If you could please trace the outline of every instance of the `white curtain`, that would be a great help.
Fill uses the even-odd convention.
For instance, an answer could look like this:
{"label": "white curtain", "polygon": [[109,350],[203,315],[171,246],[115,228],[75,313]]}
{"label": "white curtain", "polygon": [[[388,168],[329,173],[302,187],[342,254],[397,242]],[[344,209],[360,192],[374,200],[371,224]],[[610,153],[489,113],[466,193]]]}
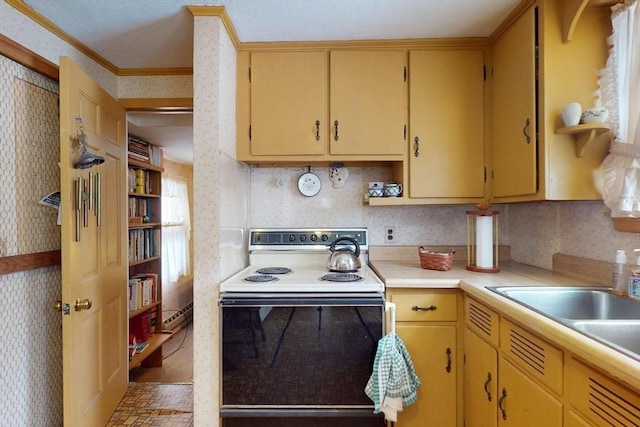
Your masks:
{"label": "white curtain", "polygon": [[604,179],[604,202],[611,209],[613,217],[640,217],[640,13],[639,0],[627,0],[612,7],[612,19],[613,33],[609,40],[611,48],[605,69],[602,71],[599,82],[603,106],[609,110],[609,118],[613,139],[609,154],[602,164]]}
{"label": "white curtain", "polygon": [[190,275],[190,256],[189,245],[191,228],[187,182],[163,177],[162,182],[162,271],[163,281],[168,283],[177,281],[180,276]]}

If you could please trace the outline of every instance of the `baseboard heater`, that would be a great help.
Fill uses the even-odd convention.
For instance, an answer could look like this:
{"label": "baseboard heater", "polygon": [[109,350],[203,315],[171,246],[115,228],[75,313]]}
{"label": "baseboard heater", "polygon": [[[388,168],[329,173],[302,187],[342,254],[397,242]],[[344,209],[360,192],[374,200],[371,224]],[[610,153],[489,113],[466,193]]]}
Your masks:
{"label": "baseboard heater", "polygon": [[163,329],[168,330],[174,330],[183,323],[192,319],[193,311],[193,302],[189,303],[170,316],[163,321]]}

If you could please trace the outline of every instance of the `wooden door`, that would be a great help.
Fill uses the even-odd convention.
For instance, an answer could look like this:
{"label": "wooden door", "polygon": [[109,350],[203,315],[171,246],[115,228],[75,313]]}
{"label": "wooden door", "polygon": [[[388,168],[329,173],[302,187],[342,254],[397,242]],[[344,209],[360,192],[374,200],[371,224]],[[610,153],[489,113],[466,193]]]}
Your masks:
{"label": "wooden door", "polygon": [[499,364],[498,401],[498,426],[503,427],[561,427],[563,423],[563,405],[540,386],[503,357],[499,357]]}
{"label": "wooden door", "polygon": [[298,155],[322,155],[325,149],[329,127],[326,118],[327,81],[326,74],[326,53],[319,52],[260,52],[251,54],[251,154],[256,156],[265,155],[291,156]]}
{"label": "wooden door", "polygon": [[404,153],[406,114],[405,91],[405,53],[401,51],[333,51],[330,55],[330,155],[360,155],[364,156],[375,155],[400,155]]}
{"label": "wooden door", "polygon": [[537,156],[536,79],[535,72],[536,66],[535,35],[536,30],[535,15],[535,8],[531,8],[494,44],[492,75],[493,94],[492,105],[493,180],[492,187],[494,197],[518,196],[535,194],[537,190]]}
{"label": "wooden door", "polygon": [[[104,426],[126,391],[128,375],[127,344],[127,227],[126,208],[126,118],[124,109],[70,60],[62,56],[60,63],[61,198],[62,220],[63,382],[64,427],[83,427]],[[88,139],[88,151],[103,157],[106,162],[88,169],[76,169],[73,164],[79,159],[76,117],[82,118]],[[78,178],[89,179],[89,174],[93,174],[93,181],[101,185],[91,192],[87,186],[86,219],[81,205],[78,216],[75,186]],[[77,304],[84,300],[92,302],[90,307]],[[89,207],[89,195],[99,194],[100,198],[96,196]]]}
{"label": "wooden door", "polygon": [[416,372],[422,383],[418,391],[418,400],[413,404],[404,408],[398,415],[398,425],[405,427],[457,427],[456,379],[458,374],[456,336],[456,326],[426,326],[403,323],[397,323],[396,332],[403,340],[411,356]]}
{"label": "wooden door", "polygon": [[464,373],[464,407],[465,427],[496,427],[497,423],[496,413],[497,391],[497,351],[468,328],[464,330],[464,350],[465,354]]}
{"label": "wooden door", "polygon": [[429,51],[410,51],[409,93],[410,129],[409,155],[410,171],[410,197],[465,198],[484,198],[484,56],[482,50],[429,50]]}

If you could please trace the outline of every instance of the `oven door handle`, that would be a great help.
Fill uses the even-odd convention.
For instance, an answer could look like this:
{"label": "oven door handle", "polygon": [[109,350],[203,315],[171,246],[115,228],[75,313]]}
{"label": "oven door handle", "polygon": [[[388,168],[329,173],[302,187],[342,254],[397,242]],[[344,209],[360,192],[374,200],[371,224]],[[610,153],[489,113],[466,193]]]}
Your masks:
{"label": "oven door handle", "polygon": [[246,294],[222,296],[219,301],[219,306],[226,307],[245,307],[268,306],[300,307],[305,306],[384,306],[384,296],[337,295],[315,296],[301,294],[293,295],[285,295]]}

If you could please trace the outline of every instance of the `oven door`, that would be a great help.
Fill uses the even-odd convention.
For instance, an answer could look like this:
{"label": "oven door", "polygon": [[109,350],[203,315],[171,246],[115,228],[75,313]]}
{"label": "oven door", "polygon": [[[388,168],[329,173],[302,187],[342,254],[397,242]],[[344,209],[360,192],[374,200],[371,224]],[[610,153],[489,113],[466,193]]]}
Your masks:
{"label": "oven door", "polygon": [[384,333],[384,297],[379,293],[325,295],[327,294],[227,294],[220,299],[222,351],[221,417],[381,417],[373,414],[373,404],[363,390],[371,374],[378,341]]}

